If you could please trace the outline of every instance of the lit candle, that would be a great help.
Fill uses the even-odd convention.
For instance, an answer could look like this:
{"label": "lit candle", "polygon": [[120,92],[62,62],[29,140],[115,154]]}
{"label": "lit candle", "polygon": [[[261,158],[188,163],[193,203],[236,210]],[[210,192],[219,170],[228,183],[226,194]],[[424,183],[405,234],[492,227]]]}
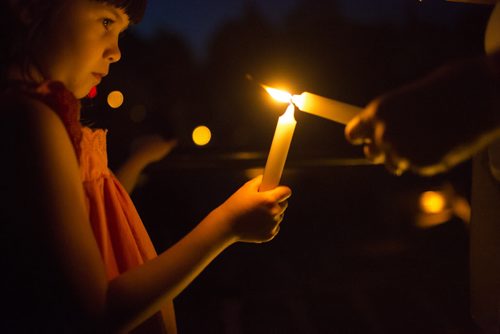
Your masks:
{"label": "lit candle", "polygon": [[293,135],[296,124],[296,120],[294,118],[294,111],[295,107],[291,102],[283,115],[279,117],[277,125],[264,171],[262,182],[258,191],[265,191],[273,189],[279,184],[286,160]]}
{"label": "lit candle", "polygon": [[356,106],[330,99],[314,94],[307,92],[305,92],[299,95],[293,95],[292,100],[299,110],[337,122],[342,124],[346,124],[353,118],[363,110]]}
{"label": "lit candle", "polygon": [[344,124],[346,124],[359,113],[362,109],[358,107],[330,99],[314,94],[306,92],[299,95],[292,95],[288,92],[262,85],[269,94],[277,101],[290,104],[285,113],[279,118],[264,171],[263,179],[259,190],[262,191],[273,189],[279,184],[286,160],[296,124],[294,117],[295,106],[302,111]]}

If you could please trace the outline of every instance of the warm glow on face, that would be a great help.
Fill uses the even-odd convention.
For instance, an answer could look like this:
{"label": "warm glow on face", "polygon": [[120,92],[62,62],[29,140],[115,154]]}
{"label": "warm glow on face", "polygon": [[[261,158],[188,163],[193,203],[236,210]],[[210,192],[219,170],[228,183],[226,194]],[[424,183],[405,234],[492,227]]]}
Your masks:
{"label": "warm glow on face", "polygon": [[276,100],[280,102],[286,103],[290,103],[292,99],[292,95],[290,93],[267,86],[263,85],[263,88]]}
{"label": "warm glow on face", "polygon": [[193,130],[192,137],[194,143],[199,146],[203,146],[206,145],[210,142],[211,138],[211,132],[209,128],[205,126],[198,126]]}
{"label": "warm glow on face", "polygon": [[442,212],[445,208],[446,204],[446,200],[444,195],[440,192],[432,191],[427,191],[422,193],[420,197],[420,207],[423,212],[427,213],[434,214]]}
{"label": "warm glow on face", "polygon": [[109,93],[107,98],[107,102],[110,107],[115,109],[120,107],[123,103],[124,102],[124,98],[123,94],[119,91],[114,91],[110,93]]}

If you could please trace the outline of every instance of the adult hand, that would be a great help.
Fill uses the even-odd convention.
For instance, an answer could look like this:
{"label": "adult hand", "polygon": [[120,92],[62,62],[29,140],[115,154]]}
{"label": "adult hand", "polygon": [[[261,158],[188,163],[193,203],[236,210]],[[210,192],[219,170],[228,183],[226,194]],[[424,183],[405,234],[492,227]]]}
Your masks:
{"label": "adult hand", "polygon": [[433,175],[447,170],[465,160],[499,136],[499,102],[500,82],[498,75],[488,63],[488,59],[485,57],[447,65],[423,79],[380,97],[371,102],[362,113],[353,119],[345,128],[346,138],[355,145],[363,145],[366,157],[376,163],[384,163],[391,172],[399,174],[407,170],[423,175]]}

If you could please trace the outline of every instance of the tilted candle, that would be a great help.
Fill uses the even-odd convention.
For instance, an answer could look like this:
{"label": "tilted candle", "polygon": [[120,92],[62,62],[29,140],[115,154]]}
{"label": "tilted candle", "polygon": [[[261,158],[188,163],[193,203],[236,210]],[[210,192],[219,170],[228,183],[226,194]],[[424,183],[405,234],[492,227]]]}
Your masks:
{"label": "tilted candle", "polygon": [[294,113],[295,105],[290,104],[283,115],[279,117],[277,125],[264,171],[264,175],[260,186],[259,191],[265,191],[273,189],[279,185],[293,135],[296,124],[294,117]]}
{"label": "tilted candle", "polygon": [[358,114],[362,111],[362,108],[356,106],[330,99],[314,94],[307,92],[305,92],[299,95],[293,95],[292,100],[299,110],[325,118],[342,124],[346,124]]}
{"label": "tilted candle", "polygon": [[285,91],[280,90],[264,85],[261,86],[277,101],[290,104],[285,113],[279,118],[266,164],[263,179],[259,191],[264,191],[273,189],[279,184],[296,124],[294,117],[295,106],[302,111],[344,124],[346,124],[359,113],[363,110],[358,107],[307,92],[297,95],[292,95]]}

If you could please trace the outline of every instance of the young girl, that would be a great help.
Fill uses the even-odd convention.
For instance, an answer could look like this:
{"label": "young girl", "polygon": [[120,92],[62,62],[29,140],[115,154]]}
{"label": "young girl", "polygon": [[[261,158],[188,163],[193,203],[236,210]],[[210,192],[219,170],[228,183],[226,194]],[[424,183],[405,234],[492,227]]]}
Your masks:
{"label": "young girl", "polygon": [[268,192],[258,192],[260,177],[249,181],[210,214],[190,233],[164,253],[157,255],[130,198],[106,165],[105,131],[82,127],[79,122],[79,98],[83,97],[108,74],[111,65],[122,57],[118,46],[119,35],[132,23],[140,21],[146,0],[2,0],[1,5],[3,44],[1,48],[2,79],[1,92],[2,104],[1,141],[2,167],[1,195],[2,295],[3,307],[0,331],[4,333],[84,333],[115,332],[176,333],[172,301],[214,258],[230,245],[239,241],[258,243],[271,240],[278,232],[291,190],[282,186]]}

